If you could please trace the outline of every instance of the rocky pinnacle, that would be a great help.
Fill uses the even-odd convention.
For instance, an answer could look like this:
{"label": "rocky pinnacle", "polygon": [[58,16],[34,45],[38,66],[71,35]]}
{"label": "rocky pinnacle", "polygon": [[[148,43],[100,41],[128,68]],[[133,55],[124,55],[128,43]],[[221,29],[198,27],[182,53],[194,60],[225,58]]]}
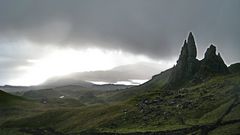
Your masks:
{"label": "rocky pinnacle", "polygon": [[217,56],[216,53],[216,48],[214,45],[210,45],[205,54],[205,55],[204,59],[200,61],[196,59],[197,55],[197,50],[193,34],[190,32],[188,36],[187,41],[185,40],[178,60],[176,66],[173,67],[172,72],[169,78],[169,84],[172,86],[176,86],[181,85],[190,80],[194,80],[195,79],[199,80],[205,78],[210,76],[208,75],[220,74],[224,74],[229,73],[228,69],[226,65],[220,55],[220,52]]}

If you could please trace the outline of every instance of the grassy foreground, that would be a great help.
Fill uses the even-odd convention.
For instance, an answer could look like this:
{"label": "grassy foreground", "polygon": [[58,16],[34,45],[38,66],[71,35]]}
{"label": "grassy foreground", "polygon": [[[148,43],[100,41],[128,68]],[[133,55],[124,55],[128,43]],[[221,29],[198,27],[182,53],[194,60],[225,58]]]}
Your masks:
{"label": "grassy foreground", "polygon": [[[238,74],[224,76],[218,76],[195,85],[187,84],[183,88],[172,90],[167,90],[162,88],[160,83],[158,87],[148,87],[148,90],[141,87],[140,92],[133,95],[129,95],[127,100],[106,102],[101,104],[84,105],[80,102],[64,101],[69,104],[74,103],[74,106],[60,105],[56,101],[45,105],[34,100],[27,100],[20,97],[10,95],[6,93],[1,93],[0,104],[1,114],[0,118],[1,130],[0,128],[1,135],[20,134],[65,134],[113,134],[126,134],[130,133],[141,134],[149,134],[153,132],[160,134],[168,133],[185,134],[189,134],[193,133],[200,134],[204,133],[212,135],[223,134],[235,134],[240,133],[239,125],[240,123],[240,75]],[[121,95],[122,93],[118,91],[114,96],[116,97]]]}

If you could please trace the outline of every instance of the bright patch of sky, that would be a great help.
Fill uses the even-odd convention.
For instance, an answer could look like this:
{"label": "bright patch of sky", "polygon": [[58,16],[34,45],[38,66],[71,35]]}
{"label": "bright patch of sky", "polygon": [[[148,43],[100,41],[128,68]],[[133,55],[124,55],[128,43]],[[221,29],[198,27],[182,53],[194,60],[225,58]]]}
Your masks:
{"label": "bright patch of sky", "polygon": [[[108,70],[118,66],[123,65],[132,64],[140,62],[156,62],[143,55],[136,55],[121,51],[122,50],[105,50],[97,48],[78,49],[74,48],[59,48],[48,46],[41,50],[36,50],[39,48],[35,48],[29,51],[33,56],[34,52],[37,56],[41,54],[41,56],[33,59],[26,59],[27,64],[21,64],[16,66],[16,70],[22,73],[16,78],[10,80],[7,84],[14,85],[37,85],[47,80],[48,78],[56,76],[62,76],[76,72],[94,71],[103,70]],[[140,83],[133,80],[131,81],[119,82],[115,84],[138,84]],[[24,44],[22,47],[22,52],[29,53],[26,49],[32,48],[27,41],[24,49]],[[162,63],[161,61],[155,63]]]}

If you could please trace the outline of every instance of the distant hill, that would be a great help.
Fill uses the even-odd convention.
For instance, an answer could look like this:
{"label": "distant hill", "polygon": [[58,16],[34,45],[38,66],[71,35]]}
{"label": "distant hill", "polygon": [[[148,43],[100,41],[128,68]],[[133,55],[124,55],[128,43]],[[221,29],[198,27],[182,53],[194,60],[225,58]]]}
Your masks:
{"label": "distant hill", "polygon": [[71,78],[53,77],[55,78],[51,78],[47,80],[47,81],[40,85],[39,86],[39,87],[44,88],[52,88],[65,86],[72,85],[78,85],[84,87],[90,87],[94,84],[89,82],[88,82],[77,79]]}
{"label": "distant hill", "polygon": [[61,78],[54,78],[50,79],[43,84],[39,86],[38,87],[42,89],[45,88],[58,88],[63,87],[74,86],[79,88],[84,87],[82,88],[96,90],[113,90],[124,89],[128,88],[133,86],[132,85],[128,85],[112,84],[106,84],[98,85],[90,82],[84,81],[78,79],[68,78],[63,78],[59,77]]}
{"label": "distant hill", "polygon": [[31,87],[25,86],[18,86],[4,85],[5,86],[0,86],[0,89],[7,92],[13,92],[22,91],[26,91],[31,90]]}
{"label": "distant hill", "polygon": [[70,90],[79,90],[83,89],[94,90],[100,90],[104,91],[115,90],[119,90],[128,88],[133,87],[133,85],[129,85],[113,84],[107,84],[99,85],[88,82],[82,81],[77,80],[77,83],[69,83],[72,81],[68,79],[67,80],[65,83],[62,79],[59,82],[58,80],[56,81],[47,83],[42,85],[34,86],[12,86],[10,85],[0,86],[0,90],[1,89],[6,92],[13,93],[17,94],[15,93],[19,92],[22,93],[28,91],[36,90],[49,89],[60,89],[64,88]]}
{"label": "distant hill", "polygon": [[103,90],[107,91],[112,90],[120,90],[133,87],[135,85],[129,85],[115,84],[105,84],[101,85],[93,85],[89,88],[96,90]]}
{"label": "distant hill", "polygon": [[123,85],[94,85],[90,88],[83,87],[78,85],[66,85],[68,86],[64,86],[47,89],[33,90],[23,92],[22,96],[29,99],[38,100],[40,101],[42,99],[55,100],[62,99],[60,100],[68,99],[72,99],[77,100],[83,104],[95,104],[104,103],[106,98],[112,94],[116,93],[115,92],[114,90],[116,89],[117,90],[122,88],[126,88],[126,86],[125,85],[121,86]]}
{"label": "distant hill", "polygon": [[151,76],[152,76],[161,71],[164,70],[159,64],[149,63],[141,62],[143,63],[139,63],[126,65],[119,66],[109,70],[105,71],[99,71],[81,72],[73,73],[69,75],[49,78],[46,82],[45,81],[42,85],[56,86],[73,85],[80,85],[84,87],[89,86],[89,84],[85,81],[101,82],[105,82],[111,84],[112,84],[123,81],[127,81],[132,79],[143,80],[147,80],[151,78]]}

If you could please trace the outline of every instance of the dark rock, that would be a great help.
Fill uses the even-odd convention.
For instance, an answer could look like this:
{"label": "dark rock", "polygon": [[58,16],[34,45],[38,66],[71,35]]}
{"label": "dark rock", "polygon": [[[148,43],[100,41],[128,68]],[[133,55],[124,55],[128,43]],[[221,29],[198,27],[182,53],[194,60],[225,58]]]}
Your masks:
{"label": "dark rock", "polygon": [[197,54],[197,51],[194,39],[192,32],[190,32],[188,38],[188,50],[189,54],[188,54],[190,58],[193,57],[191,58],[196,58]]}
{"label": "dark rock", "polygon": [[231,74],[232,73],[240,73],[240,63],[236,63],[231,65],[228,67],[228,68]]}
{"label": "dark rock", "polygon": [[203,82],[203,80],[213,75],[220,74],[226,74],[230,73],[220,54],[216,55],[216,47],[212,44],[206,51],[204,59],[200,61],[196,59],[197,53],[196,45],[194,39],[193,35],[190,31],[187,41],[185,39],[183,46],[181,50],[181,53],[178,60],[176,65],[172,68],[172,71],[168,79],[168,83],[165,88],[171,88],[175,89],[184,84],[187,82],[196,84],[199,83]]}
{"label": "dark rock", "polygon": [[210,45],[210,46],[207,50],[205,54],[205,59],[212,59],[210,58],[215,57],[216,53],[216,47],[214,45]]}
{"label": "dark rock", "polygon": [[191,102],[185,102],[181,105],[184,106],[181,108],[186,109],[192,109],[193,107],[193,103]]}
{"label": "dark rock", "polygon": [[42,98],[40,102],[44,104],[47,104],[48,102],[48,98]]}
{"label": "dark rock", "polygon": [[220,53],[219,52],[217,56],[216,53],[216,47],[213,45],[211,45],[207,50],[205,54],[205,56],[203,60],[201,61],[201,65],[199,71],[200,72],[196,75],[202,78],[205,78],[211,76],[209,75],[222,74],[228,74],[229,72],[229,71],[226,65],[220,55]]}
{"label": "dark rock", "polygon": [[144,100],[144,103],[147,104],[150,102],[148,100]]}
{"label": "dark rock", "polygon": [[188,42],[184,41],[184,44],[182,48],[181,53],[177,62],[177,65],[175,66],[174,67],[171,75],[170,76],[169,81],[172,87],[173,86],[177,86],[182,84],[185,80],[189,80],[189,79],[193,78],[194,75],[198,69],[199,65],[199,61],[196,59],[197,53],[197,51],[195,43],[194,38],[191,32],[190,33],[188,37]]}
{"label": "dark rock", "polygon": [[176,99],[182,98],[186,95],[182,94],[179,94],[174,97]]}
{"label": "dark rock", "polygon": [[128,113],[128,109],[123,109],[125,110],[122,110],[124,114],[127,114]]}

